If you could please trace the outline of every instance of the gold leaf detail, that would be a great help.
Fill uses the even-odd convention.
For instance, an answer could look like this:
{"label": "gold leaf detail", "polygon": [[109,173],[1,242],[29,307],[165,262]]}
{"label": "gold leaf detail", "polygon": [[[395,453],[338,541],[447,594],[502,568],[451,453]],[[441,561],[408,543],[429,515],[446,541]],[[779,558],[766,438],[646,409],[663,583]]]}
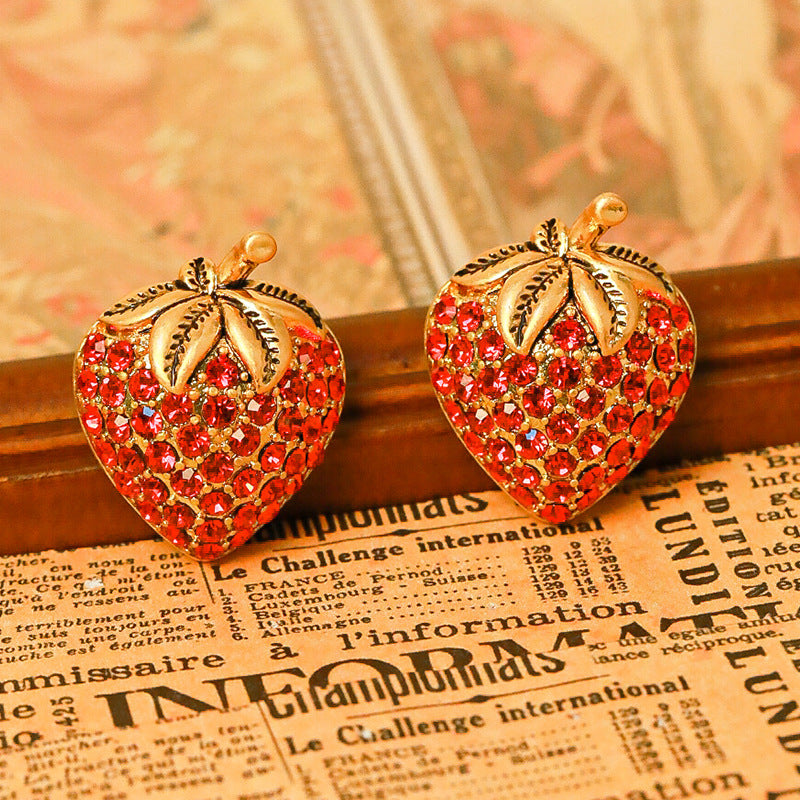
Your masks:
{"label": "gold leaf detail", "polygon": [[[302,297],[284,288],[270,284],[246,282],[243,289],[234,293],[239,297],[245,297],[252,303],[261,307],[269,314],[279,314],[287,323],[300,325],[312,329],[322,330],[323,326],[322,319],[316,309]],[[229,292],[219,292],[220,296],[229,296]]]}
{"label": "gold leaf detail", "polygon": [[193,292],[177,289],[175,284],[170,282],[156,285],[141,290],[117,303],[107,310],[100,319],[108,327],[115,330],[135,327],[145,324],[162,312],[171,307],[195,296]]}
{"label": "gold leaf detail", "polygon": [[609,264],[603,263],[596,254],[581,253],[581,258],[576,260],[578,267],[572,270],[573,290],[580,310],[595,334],[602,354],[608,355],[618,351],[625,345],[636,327],[640,311],[639,299],[635,289],[626,275]]}
{"label": "gold leaf detail", "polygon": [[169,309],[161,314],[153,325],[150,337],[150,357],[152,371],[159,382],[173,393],[182,391],[198,365],[212,349],[221,335],[221,315],[216,303],[211,298],[202,297]]}
{"label": "gold leaf detail", "polygon": [[540,252],[555,256],[561,256],[565,254],[569,246],[568,232],[563,222],[560,219],[552,218],[540,224],[534,232],[531,238],[532,243]]}
{"label": "gold leaf detail", "polygon": [[179,279],[190,288],[197,292],[212,293],[217,285],[217,278],[212,266],[205,258],[199,257],[188,262],[181,267],[179,274]]}
{"label": "gold leaf detail", "polygon": [[544,261],[550,256],[528,248],[525,244],[509,246],[490,251],[464,267],[453,275],[452,280],[463,286],[481,286],[495,281],[519,269]]}
{"label": "gold leaf detail", "polygon": [[675,287],[665,270],[658,263],[630,248],[620,245],[610,245],[598,246],[597,251],[605,256],[608,260],[623,262],[616,265],[620,271],[624,272],[637,288],[643,291],[652,291],[659,294],[670,296],[674,296],[676,292]]}
{"label": "gold leaf detail", "polygon": [[245,298],[230,299],[222,304],[223,319],[228,341],[241,359],[253,379],[253,388],[259,392],[267,392],[278,382],[285,372],[291,360],[292,354],[292,342],[287,326],[280,316],[267,314]]}
{"label": "gold leaf detail", "polygon": [[569,273],[561,259],[553,259],[540,266],[520,270],[504,283],[498,296],[496,310],[500,331],[509,348],[520,354],[527,354],[544,328],[567,300],[569,291]]}

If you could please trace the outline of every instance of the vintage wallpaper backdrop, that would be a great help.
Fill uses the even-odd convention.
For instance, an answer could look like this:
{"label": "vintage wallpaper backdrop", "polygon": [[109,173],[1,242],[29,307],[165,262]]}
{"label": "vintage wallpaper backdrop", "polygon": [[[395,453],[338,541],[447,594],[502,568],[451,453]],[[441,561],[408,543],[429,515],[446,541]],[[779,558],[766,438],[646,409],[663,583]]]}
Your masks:
{"label": "vintage wallpaper backdrop", "polygon": [[201,254],[217,259],[247,230],[266,227],[279,239],[279,256],[259,273],[307,294],[329,317],[424,303],[459,261],[490,245],[523,238],[544,215],[574,216],[597,191],[612,189],[627,197],[633,213],[617,238],[657,257],[673,271],[800,253],[800,5],[786,0],[605,0],[600,14],[592,0],[164,0],[3,0],[0,17],[0,360],[69,351],[99,312],[129,290],[171,277],[183,260]]}

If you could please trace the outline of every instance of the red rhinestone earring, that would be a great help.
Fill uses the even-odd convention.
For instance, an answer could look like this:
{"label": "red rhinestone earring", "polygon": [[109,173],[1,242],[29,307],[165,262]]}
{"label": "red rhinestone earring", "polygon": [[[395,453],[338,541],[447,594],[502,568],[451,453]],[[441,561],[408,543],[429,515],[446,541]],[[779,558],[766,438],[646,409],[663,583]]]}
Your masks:
{"label": "red rhinestone earring", "polygon": [[608,193],[597,196],[569,229],[557,218],[542,223],[527,241],[490,250],[456,272],[435,298],[427,317],[426,346],[434,389],[444,412],[465,446],[497,484],[525,509],[546,522],[562,523],[583,511],[612,489],[644,456],[674,418],[688,388],[694,367],[696,334],[692,315],[684,297],[658,264],[625,246],[598,243],[602,234],[625,219],[628,207],[618,196]]}
{"label": "red rhinestone earring", "polygon": [[339,420],[345,386],[344,364],[338,343],[311,303],[279,286],[247,280],[252,269],[275,256],[276,243],[268,233],[254,233],[242,239],[218,265],[200,257],[186,264],[175,281],[146,288],[110,307],[90,329],[75,358],[74,387],[81,422],[93,451],[117,489],[151,527],[172,544],[200,561],[214,560],[245,543],[258,527],[271,521],[288,498],[298,490],[313,467],[319,464]]}

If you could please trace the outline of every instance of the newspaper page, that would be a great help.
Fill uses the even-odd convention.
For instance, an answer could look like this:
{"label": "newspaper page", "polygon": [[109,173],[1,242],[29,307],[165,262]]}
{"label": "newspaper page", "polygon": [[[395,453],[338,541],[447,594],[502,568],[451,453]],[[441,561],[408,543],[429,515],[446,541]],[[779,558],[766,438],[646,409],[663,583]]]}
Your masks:
{"label": "newspaper page", "polygon": [[574,523],[554,526],[534,522],[499,492],[469,494],[407,505],[274,523],[251,544],[221,563],[201,566],[159,541],[7,557],[0,560],[0,800],[36,798],[129,798],[382,800],[392,798],[568,798],[577,800],[800,799],[800,444],[644,472]]}

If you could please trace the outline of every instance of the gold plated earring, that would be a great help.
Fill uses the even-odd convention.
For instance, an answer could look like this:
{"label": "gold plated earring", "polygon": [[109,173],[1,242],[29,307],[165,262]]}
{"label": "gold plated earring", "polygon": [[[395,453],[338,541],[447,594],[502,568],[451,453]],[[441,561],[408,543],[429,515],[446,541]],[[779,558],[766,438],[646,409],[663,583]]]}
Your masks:
{"label": "gold plated earring", "polygon": [[280,287],[247,279],[253,269],[276,255],[275,239],[267,233],[254,233],[242,239],[218,265],[199,257],[183,265],[176,280],[145,288],[110,307],[91,328],[75,355],[74,388],[81,423],[96,457],[120,493],[162,537],[197,560],[215,560],[246,542],[258,527],[269,522],[320,461],[338,423],[345,390],[344,364],[338,343],[314,307],[300,296]]}
{"label": "gold plated earring", "polygon": [[461,441],[495,482],[525,509],[546,522],[562,523],[585,510],[613,488],[644,456],[672,421],[689,385],[694,366],[696,334],[692,314],[682,294],[658,264],[627,247],[599,242],[601,235],[625,219],[628,206],[615,194],[598,195],[569,229],[557,218],[543,222],[526,242],[507,245],[485,253],[458,270],[438,294],[429,310],[426,327],[426,345],[432,380],[439,402]]}

